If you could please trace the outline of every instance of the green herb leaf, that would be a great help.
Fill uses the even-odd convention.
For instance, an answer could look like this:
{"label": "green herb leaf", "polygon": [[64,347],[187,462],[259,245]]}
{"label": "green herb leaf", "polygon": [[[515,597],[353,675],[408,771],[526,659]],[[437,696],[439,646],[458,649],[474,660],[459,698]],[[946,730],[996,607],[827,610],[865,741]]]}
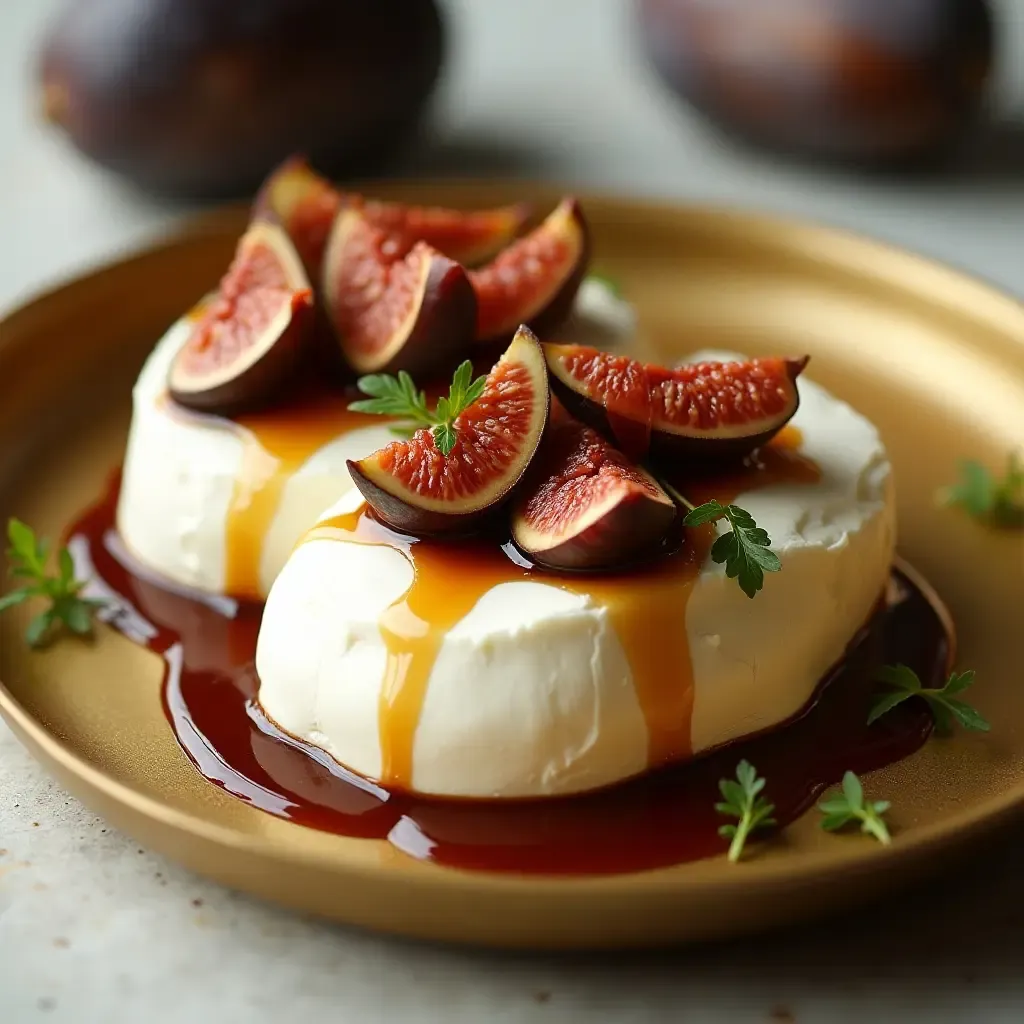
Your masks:
{"label": "green herb leaf", "polygon": [[621,286],[617,280],[606,274],[598,272],[591,272],[587,274],[586,279],[594,282],[602,286],[616,298],[623,299],[623,291]]}
{"label": "green herb leaf", "polygon": [[32,619],[26,630],[25,639],[29,646],[38,647],[43,645],[54,622],[54,615],[53,610],[41,613]]}
{"label": "green herb leaf", "polygon": [[402,436],[408,436],[417,429],[430,428],[436,447],[446,457],[452,452],[457,440],[455,422],[459,416],[481,398],[486,386],[486,375],[473,379],[471,362],[466,360],[455,371],[448,395],[440,397],[433,412],[428,407],[425,392],[417,389],[411,377],[403,370],[395,377],[383,373],[361,377],[357,383],[359,389],[371,398],[351,403],[349,407],[352,411],[398,417],[403,421],[392,427],[393,432]]}
{"label": "green herb leaf", "polygon": [[880,667],[876,677],[881,682],[891,688],[891,692],[881,695],[874,703],[868,718],[868,725],[872,724],[897,705],[913,697],[920,697],[926,701],[935,720],[936,732],[942,735],[951,734],[954,724],[973,731],[989,731],[991,725],[976,709],[962,700],[955,698],[973,684],[975,675],[973,670],[952,674],[942,688],[929,688],[923,687],[916,673],[905,665],[899,664]]}
{"label": "green herb leaf", "polygon": [[451,452],[455,445],[457,438],[457,434],[453,424],[450,421],[433,428],[432,432],[435,444],[443,456],[447,457]]}
{"label": "green herb leaf", "polygon": [[719,830],[719,834],[732,840],[727,858],[734,863],[739,861],[749,834],[757,829],[775,825],[775,819],[771,817],[775,807],[760,795],[765,786],[765,780],[757,776],[756,770],[748,761],[742,760],[737,766],[735,779],[722,779],[719,783],[719,789],[724,801],[715,804],[715,810],[720,814],[738,818],[738,824],[724,824]]}
{"label": "green herb leaf", "polygon": [[890,845],[891,838],[883,816],[892,805],[887,801],[865,801],[862,782],[853,772],[847,771],[843,778],[841,789],[832,793],[819,803],[818,807],[823,816],[819,826],[824,830],[831,832],[839,830],[852,823],[859,823],[862,832],[871,835],[883,845]]}
{"label": "green herb leaf", "polygon": [[1010,454],[1005,474],[1001,480],[996,478],[986,466],[974,460],[968,460],[960,463],[960,481],[940,491],[939,498],[943,504],[961,507],[976,519],[1001,527],[1024,527],[1024,463],[1016,452]]}
{"label": "green herb leaf", "polygon": [[401,370],[397,377],[384,374],[375,374],[361,377],[358,382],[359,389],[365,394],[370,395],[370,399],[353,402],[349,407],[352,411],[401,417],[420,422],[429,416],[425,393],[416,389],[414,382],[407,372]]}
{"label": "green herb leaf", "polygon": [[725,563],[727,577],[737,579],[743,592],[751,599],[763,588],[765,572],[777,572],[782,568],[778,555],[770,549],[770,537],[764,529],[758,527],[750,513],[736,505],[723,506],[720,502],[713,500],[691,509],[684,519],[684,525],[694,527],[726,518],[732,529],[718,537],[711,548],[711,557],[715,563]]}
{"label": "green herb leaf", "polygon": [[66,547],[58,552],[58,575],[47,574],[46,565],[49,548],[48,541],[37,539],[31,528],[13,517],[8,523],[10,573],[12,577],[30,580],[30,585],[23,586],[0,597],[0,613],[37,596],[46,599],[51,605],[31,620],[25,634],[27,643],[35,648],[48,641],[59,626],[75,634],[85,636],[92,634],[93,616],[103,602],[79,597],[85,583],[74,578],[74,561]]}
{"label": "green herb leaf", "polygon": [[38,592],[36,588],[24,587],[10,592],[0,597],[0,613],[10,608],[20,604]]}

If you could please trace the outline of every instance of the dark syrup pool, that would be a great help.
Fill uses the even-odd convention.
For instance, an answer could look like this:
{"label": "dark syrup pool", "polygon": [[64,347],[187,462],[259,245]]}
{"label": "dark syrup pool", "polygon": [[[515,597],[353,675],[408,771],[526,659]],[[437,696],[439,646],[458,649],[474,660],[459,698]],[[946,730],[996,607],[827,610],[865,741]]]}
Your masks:
{"label": "dark syrup pool", "polygon": [[195,766],[208,780],[263,811],[306,826],[351,837],[386,840],[412,857],[455,867],[490,871],[570,875],[611,874],[658,868],[720,854],[727,844],[716,833],[723,820],[714,810],[720,778],[733,776],[738,760],[746,757],[768,781],[766,791],[780,828],[795,820],[848,769],[863,774],[907,757],[923,744],[932,730],[929,712],[917,702],[906,702],[870,728],[865,724],[875,687],[870,678],[878,664],[901,662],[914,669],[927,686],[945,679],[952,640],[940,615],[909,577],[895,570],[886,600],[852,642],[843,660],[823,681],[810,708],[785,726],[718,750],[690,764],[665,769],[593,794],[537,801],[487,802],[428,799],[388,791],[348,772],[322,752],[282,734],[261,715],[254,701],[258,685],[253,661],[261,607],[177,591],[135,573],[123,554],[114,524],[117,490],[116,477],[103,501],[83,515],[69,530],[69,542],[81,571],[95,576],[98,588],[117,598],[110,625],[165,658],[164,708],[173,731]]}

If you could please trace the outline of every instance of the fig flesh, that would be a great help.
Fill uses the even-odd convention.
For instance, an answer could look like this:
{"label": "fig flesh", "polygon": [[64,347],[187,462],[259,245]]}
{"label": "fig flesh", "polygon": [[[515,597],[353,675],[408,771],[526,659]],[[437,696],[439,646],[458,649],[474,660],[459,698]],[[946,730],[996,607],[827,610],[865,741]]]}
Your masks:
{"label": "fig flesh", "polygon": [[486,266],[469,273],[478,301],[477,338],[481,341],[498,341],[512,334],[521,323],[540,333],[554,329],[567,319],[586,270],[589,257],[589,231],[578,203],[570,198],[564,200],[536,229],[514,242]]}
{"label": "fig flesh", "polygon": [[301,258],[311,281],[320,283],[324,253],[332,226],[342,203],[341,193],[327,180],[312,170],[304,158],[293,157],[280,166],[265,182],[257,196],[254,206],[254,215],[273,218],[282,225],[291,238]]}
{"label": "fig flesh", "polygon": [[810,358],[762,358],[739,362],[703,362],[667,369],[583,346],[550,344],[544,346],[553,391],[570,413],[615,441],[630,457],[639,460],[648,456],[669,461],[709,461],[742,457],[770,440],[795,414],[800,400],[796,380]]}
{"label": "fig flesh", "polygon": [[564,415],[551,424],[527,479],[516,497],[512,517],[512,537],[517,546],[536,563],[555,569],[590,570],[623,566],[658,548],[677,516],[676,505],[651,475],[634,465],[595,430]]}
{"label": "fig flesh", "polygon": [[[417,240],[423,240],[450,258],[468,267],[476,266],[496,255],[516,238],[529,218],[530,210],[527,203],[477,211],[460,211],[442,207],[405,205],[361,198],[364,212],[372,222],[388,231],[393,236],[408,240],[409,244]],[[348,196],[350,201],[359,197]]]}
{"label": "fig flesh", "polygon": [[408,440],[395,441],[360,461],[347,463],[354,482],[379,518],[398,530],[418,536],[465,532],[507,500],[533,459],[548,420],[550,399],[543,353],[534,334],[522,327],[488,376],[482,397],[455,419],[456,444],[447,455],[441,453],[430,430],[420,429]]}
{"label": "fig flesh", "polygon": [[478,211],[462,211],[437,207],[414,206],[367,199],[357,194],[342,192],[311,169],[303,158],[292,158],[279,168],[266,182],[257,199],[257,212],[269,211],[280,221],[291,236],[312,280],[319,281],[325,247],[335,217],[342,206],[357,206],[374,225],[386,231],[397,244],[397,251],[404,255],[416,241],[422,240],[450,258],[466,266],[474,266],[494,256],[518,235],[529,216],[529,206],[523,204]]}
{"label": "fig flesh", "polygon": [[405,255],[399,255],[399,246],[389,234],[372,223],[357,207],[346,207],[338,214],[329,239],[324,263],[323,294],[327,314],[346,362],[357,373],[409,371],[415,373],[444,364],[472,344],[476,312],[476,298],[464,268],[423,241],[416,242]]}
{"label": "fig flesh", "polygon": [[240,240],[232,265],[220,285],[217,295],[206,305],[188,339],[176,355],[169,372],[168,387],[172,397],[183,406],[204,411],[224,413],[236,412],[262,405],[290,384],[300,363],[313,319],[313,294],[299,258],[284,230],[275,225],[257,220]]}

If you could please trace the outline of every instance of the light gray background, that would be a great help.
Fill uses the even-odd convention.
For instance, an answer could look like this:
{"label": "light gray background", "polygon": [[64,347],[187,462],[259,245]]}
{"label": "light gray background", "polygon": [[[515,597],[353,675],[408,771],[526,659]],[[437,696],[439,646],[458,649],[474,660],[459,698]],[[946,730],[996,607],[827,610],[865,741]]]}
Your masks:
{"label": "light gray background", "polygon": [[[502,956],[403,943],[296,918],[203,882],[114,833],[50,781],[0,724],[0,1021],[121,1022],[135,1021],[256,1022],[316,1016],[330,1021],[539,1021],[710,1022],[1019,1021],[1024,1018],[1024,881],[1020,866],[1024,831],[1009,833],[959,876],[864,913],[804,930],[710,948],[643,955],[571,958]],[[784,166],[728,146],[679,109],[651,78],[629,41],[628,8],[615,0],[451,0],[456,51],[438,106],[439,143],[416,163],[422,173],[546,177],[613,191],[702,199],[796,212],[896,241],[963,267],[1024,296],[1024,2],[1000,2],[1005,44],[995,103],[1007,125],[955,179],[886,181]],[[0,0],[0,308],[156,235],[183,212],[148,201],[88,165],[38,124],[30,57],[55,0]]]}

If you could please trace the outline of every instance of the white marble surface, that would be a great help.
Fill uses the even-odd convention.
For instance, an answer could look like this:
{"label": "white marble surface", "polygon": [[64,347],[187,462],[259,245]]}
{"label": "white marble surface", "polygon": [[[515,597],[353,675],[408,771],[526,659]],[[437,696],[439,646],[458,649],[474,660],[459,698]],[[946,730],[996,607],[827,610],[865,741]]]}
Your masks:
{"label": "white marble surface", "polygon": [[[762,1022],[1011,1022],[1024,1018],[1024,881],[1018,868],[1024,829],[1005,834],[958,876],[878,908],[795,932],[702,949],[638,956],[555,958],[475,953],[396,942],[294,917],[215,887],[142,850],[62,793],[0,725],[0,1022],[256,1022],[316,1016],[330,1021],[485,1021]],[[725,145],[673,105],[619,36],[629,28],[626,5],[615,0],[459,0],[450,4],[457,19],[457,53],[439,106],[439,145],[418,163],[425,173],[508,173],[564,179],[611,190],[704,199],[797,212],[887,238],[972,270],[1024,296],[1024,3],[1000,3],[1006,42],[997,97],[1001,113],[1021,126],[1001,134],[961,176],[920,182],[868,180],[783,166]],[[55,0],[0,0],[0,307],[156,234],[182,212],[154,204],[85,164],[38,125],[30,83],[31,51]]]}

